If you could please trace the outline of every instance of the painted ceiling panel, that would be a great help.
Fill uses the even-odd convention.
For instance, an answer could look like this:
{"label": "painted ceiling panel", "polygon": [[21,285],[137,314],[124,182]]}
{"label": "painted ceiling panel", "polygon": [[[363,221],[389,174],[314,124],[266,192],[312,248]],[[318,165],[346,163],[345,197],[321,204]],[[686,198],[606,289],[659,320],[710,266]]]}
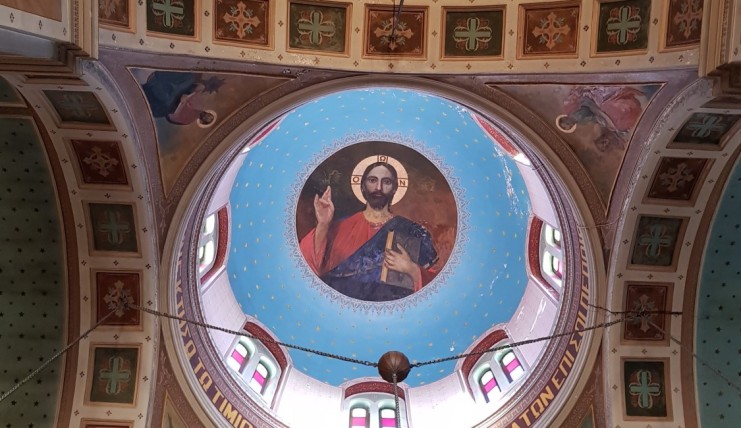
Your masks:
{"label": "painted ceiling panel", "polygon": [[[129,70],[140,86],[149,108],[157,135],[158,150],[163,183],[169,192],[177,178],[196,151],[203,139],[241,106],[258,96],[286,82],[285,78],[224,73],[180,72],[133,67]],[[213,121],[206,123],[201,122],[201,115],[195,112],[210,114]]]}
{"label": "painted ceiling panel", "polygon": [[515,97],[535,112],[548,124],[553,127],[574,151],[597,188],[604,203],[608,202],[625,153],[638,123],[644,111],[661,86],[654,84],[630,85],[565,85],[545,84],[529,85],[497,85],[498,88]]}
{"label": "painted ceiling panel", "polygon": [[18,9],[37,15],[46,17],[58,21],[62,20],[62,15],[63,1],[35,0],[0,0],[0,4],[6,5],[10,7]]}
{"label": "painted ceiling panel", "polygon": [[[63,248],[55,192],[43,147],[32,118],[0,117],[0,234],[0,371],[0,393],[6,392],[64,346],[63,336],[65,328]],[[56,414],[63,359],[52,363],[32,380],[24,385],[12,396],[0,403],[0,421],[9,426],[52,426]]]}
{"label": "painted ceiling panel", "polygon": [[[356,0],[341,2],[271,2],[264,0],[220,0],[216,2],[162,0],[142,2],[136,8],[132,0],[116,1],[118,8],[111,8],[112,0],[106,0],[99,9],[100,45],[149,51],[158,54],[195,54],[210,58],[256,61],[283,65],[312,66],[347,70],[470,74],[490,70],[502,73],[614,71],[697,65],[699,39],[702,32],[703,3],[696,0],[689,6],[683,1],[664,2],[644,0],[594,2],[590,0],[549,2],[517,1],[478,4],[463,0],[449,0],[445,2],[418,2],[398,8],[391,2]],[[393,41],[391,36],[394,16],[399,23]]]}
{"label": "painted ceiling panel", "polygon": [[[698,291],[697,337],[696,349],[699,356],[708,366],[696,362],[696,378],[701,380],[698,384],[698,405],[703,426],[722,428],[737,427],[741,417],[741,405],[738,381],[741,374],[741,338],[741,287],[741,266],[738,259],[741,254],[741,186],[741,162],[737,164],[720,202],[705,255],[700,287]],[[734,387],[721,377],[715,371],[734,382]]]}

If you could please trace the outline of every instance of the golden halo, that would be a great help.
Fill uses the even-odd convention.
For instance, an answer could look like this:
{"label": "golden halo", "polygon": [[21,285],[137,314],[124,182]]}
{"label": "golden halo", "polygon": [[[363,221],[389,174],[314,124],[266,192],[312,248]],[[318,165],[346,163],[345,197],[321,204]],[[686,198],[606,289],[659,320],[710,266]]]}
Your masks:
{"label": "golden halo", "polygon": [[351,187],[355,196],[364,205],[366,201],[362,194],[361,187],[361,182],[363,173],[368,166],[376,162],[384,162],[389,164],[395,168],[397,172],[398,188],[392,201],[392,205],[399,202],[404,196],[407,190],[409,183],[408,175],[406,170],[402,164],[397,160],[387,155],[380,154],[368,157],[360,161],[355,167],[350,178],[351,183]]}
{"label": "golden halo", "polygon": [[199,117],[196,122],[197,122],[197,126],[201,128],[206,128],[210,127],[216,122],[217,118],[217,113],[213,110],[205,110],[206,113],[210,113],[213,117],[212,121],[206,124],[203,123]]}
{"label": "golden halo", "polygon": [[560,124],[560,119],[566,117],[568,117],[568,115],[564,114],[557,116],[555,120],[555,123],[558,129],[562,132],[569,134],[575,132],[576,128],[576,123],[569,128],[567,129],[563,128]]}

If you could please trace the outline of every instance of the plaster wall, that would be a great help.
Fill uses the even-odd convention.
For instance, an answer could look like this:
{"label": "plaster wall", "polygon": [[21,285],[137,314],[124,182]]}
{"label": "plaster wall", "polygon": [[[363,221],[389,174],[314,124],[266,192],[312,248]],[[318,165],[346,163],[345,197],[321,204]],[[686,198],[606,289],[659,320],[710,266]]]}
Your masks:
{"label": "plaster wall", "polygon": [[[79,27],[80,23],[73,20],[70,12],[73,3],[86,3],[80,0],[46,0],[42,6],[39,1],[33,3],[39,4],[39,8],[28,6],[31,2],[15,0],[3,0],[0,5],[0,26],[32,34],[42,34],[47,38],[62,42],[71,42],[72,30],[73,26]],[[92,12],[93,2],[89,0],[87,3]],[[28,10],[21,10],[14,7],[22,7]],[[44,13],[42,9],[47,9],[50,13]],[[41,16],[42,13],[50,17]],[[92,18],[92,13],[88,17]],[[97,0],[94,5],[97,6]]]}
{"label": "plaster wall", "polygon": [[408,390],[408,405],[413,410],[410,416],[410,427],[416,428],[435,427],[461,427],[476,426],[508,403],[518,388],[514,388],[504,394],[498,399],[488,403],[476,402],[462,379],[460,372],[456,373],[434,383]]}
{"label": "plaster wall", "polygon": [[229,204],[229,198],[235,178],[247,155],[246,153],[240,153],[235,159],[227,168],[220,180],[209,203],[206,214],[207,215],[215,212],[222,207]]}
{"label": "plaster wall", "polygon": [[532,214],[538,217],[552,226],[561,227],[549,196],[535,170],[531,167],[516,161],[516,165],[521,174],[527,189],[530,199]]}
{"label": "plaster wall", "polygon": [[[532,339],[549,335],[552,331],[558,310],[552,299],[548,297],[540,286],[536,284],[534,280],[530,278],[522,300],[515,314],[508,324],[506,329],[512,341],[515,342]],[[527,366],[533,366],[536,362],[547,341],[543,341],[516,347],[525,360]]]}
{"label": "plaster wall", "polygon": [[340,388],[321,383],[301,372],[299,368],[294,367],[289,372],[284,383],[275,407],[278,417],[290,427],[301,428],[316,428],[316,421],[321,419],[323,427],[346,426],[345,414],[341,410],[342,392]]}
{"label": "plaster wall", "polygon": [[[205,321],[210,324],[234,330],[239,330],[243,327],[246,317],[236,301],[230,286],[226,270],[222,270],[206,288],[202,295],[202,303],[205,316]],[[233,335],[213,329],[210,332],[213,342],[221,355],[224,356],[233,343],[235,339]]]}

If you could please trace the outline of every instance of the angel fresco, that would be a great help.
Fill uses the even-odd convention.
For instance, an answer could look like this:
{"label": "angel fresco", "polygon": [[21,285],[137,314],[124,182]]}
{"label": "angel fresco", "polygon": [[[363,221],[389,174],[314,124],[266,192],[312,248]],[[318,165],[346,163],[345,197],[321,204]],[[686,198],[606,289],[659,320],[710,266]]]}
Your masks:
{"label": "angel fresco", "polygon": [[224,79],[213,76],[204,80],[202,73],[189,73],[166,71],[154,71],[142,86],[145,95],[155,118],[163,117],[170,123],[177,125],[188,125],[195,122],[200,127],[208,127],[214,124],[217,116],[215,111],[206,107],[204,98],[209,94],[216,93],[224,83]]}
{"label": "angel fresco", "polygon": [[598,135],[594,142],[597,149],[602,152],[614,149],[625,149],[632,132],[653,92],[653,88],[639,89],[635,87],[623,86],[581,86],[572,88],[563,103],[563,114],[556,117],[556,125],[561,132],[572,133],[581,125],[600,127]]}

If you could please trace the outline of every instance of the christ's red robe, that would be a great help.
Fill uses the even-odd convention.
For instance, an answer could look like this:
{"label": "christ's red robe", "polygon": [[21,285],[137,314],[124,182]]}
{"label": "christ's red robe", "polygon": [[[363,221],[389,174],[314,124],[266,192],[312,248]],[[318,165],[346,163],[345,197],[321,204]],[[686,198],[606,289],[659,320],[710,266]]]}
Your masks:
{"label": "christ's red robe", "polygon": [[361,211],[347,218],[331,224],[327,237],[327,244],[315,251],[314,244],[316,229],[312,229],[300,242],[301,251],[313,271],[319,276],[331,270],[354,253],[378,231],[381,227],[375,227],[367,220]]}
{"label": "christ's red robe", "polygon": [[[326,244],[316,249],[314,243],[317,229],[312,229],[300,242],[300,249],[305,259],[315,274],[320,277],[333,269],[353,254],[380,230],[382,225],[374,225],[367,220],[362,211],[346,218],[332,223],[327,234]],[[434,277],[436,272],[431,269],[420,269],[420,275],[414,279],[414,292],[418,291]]]}

